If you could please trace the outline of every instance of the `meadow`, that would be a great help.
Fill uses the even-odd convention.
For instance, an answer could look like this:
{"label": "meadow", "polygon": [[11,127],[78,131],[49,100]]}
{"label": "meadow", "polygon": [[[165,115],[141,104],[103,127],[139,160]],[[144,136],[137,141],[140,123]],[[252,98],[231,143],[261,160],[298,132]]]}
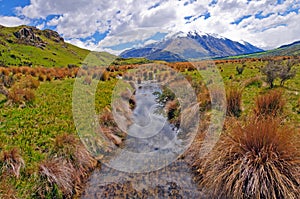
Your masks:
{"label": "meadow", "polygon": [[[220,73],[225,85],[227,105],[225,124],[222,130],[219,141],[210,153],[203,157],[197,153],[203,142],[212,111],[210,94],[201,74],[205,74],[210,69],[206,62],[200,63],[199,73],[194,67],[194,63],[161,63],[184,75],[196,90],[201,112],[204,112],[207,122],[202,122],[195,140],[184,156],[195,175],[196,182],[210,197],[239,198],[295,198],[299,197],[300,172],[300,65],[297,57],[273,57],[273,58],[221,60],[209,61],[217,68],[209,73]],[[113,125],[110,109],[113,90],[120,77],[134,81],[141,81],[130,73],[140,66],[137,61],[129,63],[117,59],[118,63],[104,68],[91,67],[81,70],[77,67],[62,68],[24,67],[0,67],[0,74],[0,131],[0,198],[78,198],[90,173],[101,164],[96,158],[90,155],[78,138],[72,115],[72,94],[76,75],[82,84],[87,86],[99,80],[95,97],[95,108],[101,122],[108,126]],[[272,89],[268,83],[267,76],[261,71],[273,60],[279,60],[282,65],[287,64],[290,60],[295,60],[292,67],[295,72],[282,86],[279,78],[275,78]],[[166,106],[168,112],[172,111],[170,122],[179,122],[180,113],[175,110],[181,107],[171,97]],[[162,78],[169,78],[169,71],[155,71]],[[147,79],[152,78],[154,71],[143,76]],[[143,65],[148,63],[142,60]],[[238,68],[244,68],[240,72]]]}

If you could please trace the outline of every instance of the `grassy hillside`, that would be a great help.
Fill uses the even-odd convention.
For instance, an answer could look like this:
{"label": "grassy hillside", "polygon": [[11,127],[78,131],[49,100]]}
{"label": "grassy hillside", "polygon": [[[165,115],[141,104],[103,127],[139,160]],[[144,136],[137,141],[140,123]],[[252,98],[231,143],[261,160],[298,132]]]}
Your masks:
{"label": "grassy hillside", "polygon": [[[60,39],[56,32],[49,30],[39,30],[33,27],[24,26],[12,27],[8,27],[0,26],[0,65],[5,66],[33,66],[56,67],[64,67],[68,65],[75,65],[79,66],[83,64],[85,59],[89,55],[90,51],[88,50],[82,49],[71,44],[67,43]],[[93,56],[97,61],[96,63],[100,65],[105,65],[110,63],[117,57],[105,52],[93,52]],[[35,36],[39,37],[42,41],[25,41],[21,39],[16,37],[15,33],[19,32],[23,28],[31,29]],[[39,45],[40,42],[43,45]]]}
{"label": "grassy hillside", "polygon": [[278,56],[299,56],[300,54],[300,43],[295,42],[294,44],[286,45],[279,48],[274,49],[263,52],[250,54],[237,56],[227,57],[230,58],[238,59],[243,58],[254,58],[261,57]]}

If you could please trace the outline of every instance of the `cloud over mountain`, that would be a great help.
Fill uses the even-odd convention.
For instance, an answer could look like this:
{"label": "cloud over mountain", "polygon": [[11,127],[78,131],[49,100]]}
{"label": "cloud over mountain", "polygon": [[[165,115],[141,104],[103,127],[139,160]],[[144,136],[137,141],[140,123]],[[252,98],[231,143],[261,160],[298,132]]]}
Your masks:
{"label": "cloud over mountain", "polygon": [[[89,1],[73,0],[54,0],[50,1],[44,0],[31,0],[30,4],[14,8],[14,17],[23,20],[30,21],[30,25],[35,25],[46,28],[52,28],[59,32],[69,41],[73,43],[80,43],[82,47],[98,49],[106,49],[116,51],[116,52],[124,50],[130,44],[137,46],[150,41],[157,32],[166,33],[193,30],[195,29],[210,33],[215,33],[236,41],[245,40],[257,46],[264,48],[271,48],[300,39],[299,37],[300,27],[297,23],[300,21],[300,16],[299,12],[300,4],[298,0],[275,1],[271,0],[258,1],[254,0],[203,0],[199,1],[195,0],[155,0],[151,1],[143,0],[135,1],[131,0],[115,1],[105,1],[93,0]],[[17,19],[13,19],[9,22],[1,15],[0,23],[7,25],[15,25]],[[157,38],[153,41],[161,39]]]}

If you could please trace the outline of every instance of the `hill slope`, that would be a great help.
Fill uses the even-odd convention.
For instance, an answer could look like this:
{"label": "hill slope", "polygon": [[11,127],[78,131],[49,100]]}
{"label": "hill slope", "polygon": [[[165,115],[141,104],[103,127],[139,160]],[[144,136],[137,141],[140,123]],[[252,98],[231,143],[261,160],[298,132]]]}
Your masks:
{"label": "hill slope", "polygon": [[244,54],[247,54],[255,52],[261,52],[262,50],[246,42],[242,43],[236,42],[229,39],[212,34],[208,34],[195,31],[186,33],[179,32],[167,38],[162,41],[147,45],[141,48],[135,49],[131,49],[123,52],[120,56],[125,58],[132,57],[143,57],[154,60],[175,61],[192,60],[207,59],[217,57],[221,57]]}
{"label": "hill slope", "polygon": [[34,27],[27,26],[9,27],[0,26],[0,66],[19,66],[23,65],[51,67],[60,67],[69,65],[75,65],[79,66],[84,63],[87,56],[92,56],[88,59],[96,60],[98,64],[105,65],[110,63],[117,57],[105,52],[94,52],[90,54],[91,51],[77,47],[71,44],[65,42],[63,38],[56,32],[51,30],[40,30]]}
{"label": "hill slope", "polygon": [[278,56],[299,56],[300,54],[300,41],[297,41],[290,44],[284,45],[281,46],[281,47],[271,50],[266,51],[264,52],[256,53],[245,55],[229,57],[230,58],[248,58],[261,57]]}

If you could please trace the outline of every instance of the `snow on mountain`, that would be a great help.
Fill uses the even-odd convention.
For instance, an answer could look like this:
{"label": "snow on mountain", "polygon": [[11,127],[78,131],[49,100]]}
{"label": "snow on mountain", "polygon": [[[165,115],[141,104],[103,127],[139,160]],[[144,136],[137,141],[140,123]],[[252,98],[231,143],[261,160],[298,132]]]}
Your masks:
{"label": "snow on mountain", "polygon": [[216,34],[212,34],[194,30],[186,32],[182,31],[168,34],[163,40],[153,43],[149,45],[145,45],[144,47],[127,50],[123,52],[120,56],[125,58],[132,57],[145,57],[149,59],[155,60],[176,61],[196,60],[230,56],[237,55],[246,54],[264,51],[256,47],[249,43],[244,41],[240,42],[233,41],[229,39]]}

